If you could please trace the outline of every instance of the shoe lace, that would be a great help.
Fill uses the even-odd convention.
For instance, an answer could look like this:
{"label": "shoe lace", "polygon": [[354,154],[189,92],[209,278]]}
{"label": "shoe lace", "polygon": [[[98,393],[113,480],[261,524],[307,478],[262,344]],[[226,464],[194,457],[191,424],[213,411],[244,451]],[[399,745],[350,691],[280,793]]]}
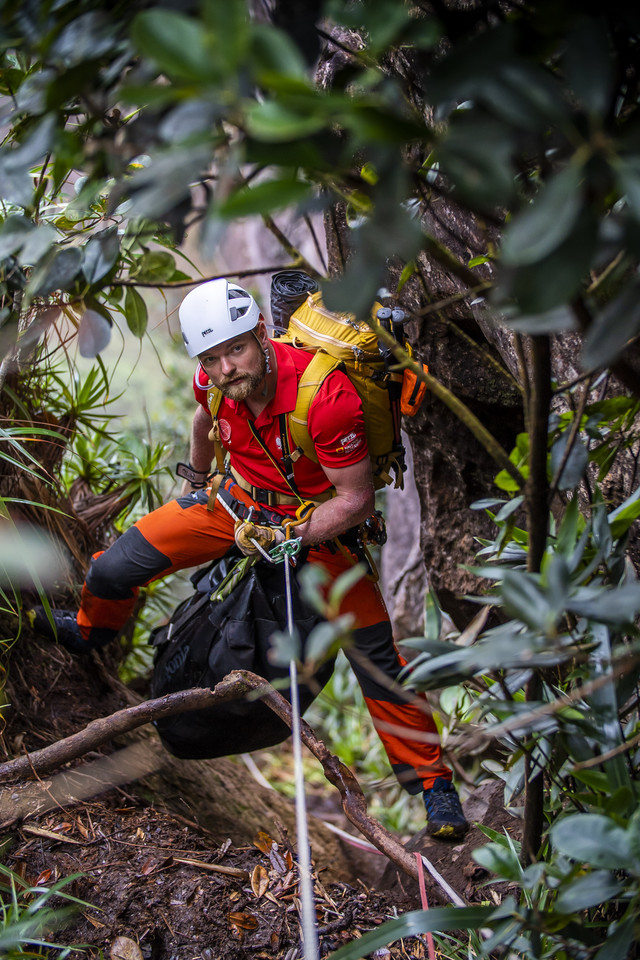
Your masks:
{"label": "shoe lace", "polygon": [[440,815],[462,818],[463,816],[459,799],[456,792],[452,790],[431,790],[427,796],[426,807],[429,815],[436,812]]}

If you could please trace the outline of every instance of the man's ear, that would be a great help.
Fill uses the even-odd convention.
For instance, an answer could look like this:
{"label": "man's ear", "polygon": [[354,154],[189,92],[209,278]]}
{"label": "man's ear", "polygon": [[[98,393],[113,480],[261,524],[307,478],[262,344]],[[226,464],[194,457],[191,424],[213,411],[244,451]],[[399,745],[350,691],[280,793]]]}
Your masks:
{"label": "man's ear", "polygon": [[262,346],[266,348],[269,342],[269,337],[266,322],[261,314],[258,323],[255,329],[256,336]]}

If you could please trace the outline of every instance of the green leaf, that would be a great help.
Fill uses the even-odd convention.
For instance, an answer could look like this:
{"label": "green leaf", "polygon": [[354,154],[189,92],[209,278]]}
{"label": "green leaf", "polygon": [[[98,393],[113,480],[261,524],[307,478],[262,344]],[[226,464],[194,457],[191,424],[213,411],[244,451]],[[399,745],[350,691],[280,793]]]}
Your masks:
{"label": "green leaf", "polygon": [[128,286],[126,292],[124,306],[125,315],[129,329],[136,337],[141,338],[146,331],[148,316],[146,304],[143,298],[134,287]]}
{"label": "green leaf", "polygon": [[164,117],[159,128],[159,136],[168,143],[178,143],[210,131],[220,112],[216,105],[202,99],[191,99],[179,104]]}
{"label": "green leaf", "polygon": [[602,115],[607,111],[612,87],[614,64],[609,45],[609,37],[605,22],[602,18],[584,17],[578,21],[568,35],[566,42],[564,62],[568,81],[577,97],[590,114]]}
{"label": "green leaf", "polygon": [[611,872],[598,870],[580,877],[574,877],[567,881],[560,887],[555,907],[560,913],[571,913],[587,909],[610,900],[616,896],[623,888],[624,884],[615,878]]}
{"label": "green leaf", "polygon": [[[585,768],[574,770],[572,774],[576,779],[584,783],[595,791],[607,795],[610,790],[610,785],[609,780],[605,773],[599,770]],[[593,751],[590,747],[589,756],[593,756]]]}
{"label": "green leaf", "polygon": [[130,272],[130,276],[143,283],[163,283],[171,280],[176,270],[175,260],[172,254],[167,251],[151,250],[144,253],[135,263]]}
{"label": "green leaf", "polygon": [[425,596],[424,614],[425,624],[425,638],[430,641],[437,641],[440,636],[442,625],[442,614],[438,599],[433,588],[429,587],[429,589]]}
{"label": "green leaf", "polygon": [[420,935],[430,932],[438,933],[452,930],[475,929],[486,925],[494,911],[492,907],[453,907],[433,908],[427,911],[413,911],[387,922],[365,934],[360,938],[341,947],[331,955],[331,960],[360,960],[375,951],[401,938]]}
{"label": "green leaf", "polygon": [[623,869],[633,873],[637,872],[640,864],[629,856],[629,841],[626,830],[616,824],[609,818],[599,814],[574,814],[557,821],[551,828],[550,832],[552,843],[556,849],[580,863],[588,863],[595,867],[610,870],[618,870]]}
{"label": "green leaf", "polygon": [[287,667],[292,660],[296,661],[300,659],[301,646],[300,637],[297,629],[294,627],[293,635],[287,630],[275,630],[271,635],[269,639],[269,644],[268,659],[274,666]]}
{"label": "green leaf", "polygon": [[99,282],[103,277],[107,275],[117,260],[120,249],[117,227],[113,226],[94,235],[89,239],[83,249],[83,273],[88,283],[92,285]]}
{"label": "green leaf", "polygon": [[626,583],[622,587],[608,589],[604,587],[597,589],[597,593],[589,588],[577,592],[567,603],[567,609],[578,616],[582,616],[594,621],[613,626],[622,626],[632,623],[640,608],[640,583]]}
{"label": "green leaf", "polygon": [[506,520],[521,507],[524,502],[524,495],[515,497],[502,506],[500,510],[495,517],[495,523],[498,524]]}
{"label": "green leaf", "polygon": [[400,293],[404,286],[408,281],[417,271],[417,266],[415,260],[410,260],[403,268],[399,278],[396,290],[396,293]]}
{"label": "green leaf", "polygon": [[505,233],[501,249],[501,259],[505,264],[514,266],[529,265],[541,260],[557,248],[569,235],[576,222],[582,202],[580,187],[583,171],[577,164],[571,163],[567,168],[556,174],[543,186],[530,206],[514,216]]}
{"label": "green leaf", "polygon": [[620,960],[627,957],[631,946],[636,938],[634,930],[635,918],[636,917],[632,916],[627,919],[620,921],[615,921],[610,924],[605,942],[593,957],[593,960]]}
{"label": "green leaf", "polygon": [[629,528],[631,524],[636,518],[640,516],[640,487],[638,487],[622,504],[608,515],[608,520],[611,531],[612,537],[616,539],[620,538]]}
{"label": "green leaf", "polygon": [[578,496],[576,494],[569,500],[557,532],[556,543],[556,551],[567,558],[571,557],[576,545],[579,529],[581,525]]}
{"label": "green leaf", "polygon": [[291,178],[269,180],[250,188],[245,188],[228,196],[218,209],[220,216],[229,219],[257,214],[265,214],[285,207],[297,205],[310,195],[310,185],[301,181]]}
{"label": "green leaf", "polygon": [[159,68],[169,76],[194,81],[204,81],[216,79],[218,73],[211,52],[206,43],[206,33],[201,22],[172,10],[162,9],[150,9],[140,13],[135,17],[131,30],[131,37],[138,50],[157,64]]}
{"label": "green leaf", "polygon": [[27,217],[15,215],[7,217],[0,227],[0,260],[4,260],[9,256],[18,252],[27,240],[29,236],[35,228],[33,224]]}
{"label": "green leaf", "polygon": [[632,155],[628,157],[619,157],[616,162],[615,169],[619,187],[622,193],[626,198],[630,214],[636,221],[640,221],[640,157]]}
{"label": "green leaf", "polygon": [[[129,217],[139,217],[151,220],[161,217],[189,196],[191,183],[198,181],[201,177],[203,169],[211,162],[211,153],[209,145],[200,144],[192,147],[173,147],[153,155],[149,166],[137,170],[125,186],[131,197],[131,206],[128,212]],[[124,192],[124,185],[113,191],[108,200],[112,211],[121,200]]]}
{"label": "green leaf", "polygon": [[[589,462],[589,455],[587,447],[577,436],[573,442],[572,446],[557,483],[558,489],[563,490],[575,489],[581,481]],[[569,436],[569,432],[565,431],[554,443],[551,450],[551,467],[554,478],[560,468],[566,449]]]}
{"label": "green leaf", "polygon": [[529,574],[509,570],[505,572],[501,588],[501,593],[507,612],[535,630],[539,629],[549,617],[551,611],[548,603],[544,595]]}
{"label": "green leaf", "polygon": [[[494,210],[496,205],[508,205],[513,198],[515,189],[512,157],[514,145],[508,131],[502,123],[486,115],[477,116],[474,111],[460,110],[454,113],[444,138],[435,151],[435,156],[442,172],[452,184],[455,194],[479,210]],[[486,258],[477,258],[476,262],[486,262]]]}
{"label": "green leaf", "polygon": [[78,345],[81,356],[88,358],[94,358],[107,347],[111,338],[111,325],[101,313],[89,308],[85,310],[80,320],[78,328]]}
{"label": "green leaf", "polygon": [[256,139],[271,142],[294,140],[305,137],[320,131],[327,125],[327,120],[323,114],[303,113],[295,111],[271,100],[267,100],[262,103],[252,103],[248,105],[246,115],[246,124],[249,134]]}
{"label": "green leaf", "polygon": [[32,132],[18,147],[14,144],[0,148],[0,177],[3,199],[27,208],[32,204],[34,195],[34,183],[29,171],[43,159],[50,148],[53,138],[55,123],[55,118],[52,113],[34,127],[24,126]]}
{"label": "green leaf", "polygon": [[[571,301],[579,291],[590,268],[598,236],[598,219],[590,207],[584,206],[574,228],[564,242],[545,257],[532,264],[510,267],[503,262],[500,269],[499,280],[494,296],[497,303],[507,303],[511,306],[516,303],[522,313],[541,316],[541,326],[546,325],[547,312],[553,308]],[[532,324],[530,332],[536,332]]]}
{"label": "green leaf", "polygon": [[509,327],[518,332],[539,335],[550,335],[576,329],[577,321],[574,312],[565,305],[541,313],[530,315],[521,315],[513,319],[508,319]]}
{"label": "green leaf", "polygon": [[82,262],[82,251],[76,247],[59,247],[35,267],[27,287],[27,297],[40,296],[45,296],[57,291],[64,291],[70,288],[80,270]]}
{"label": "green leaf", "polygon": [[267,26],[259,23],[254,23],[251,33],[252,55],[255,66],[258,81],[264,72],[272,72],[304,79],[306,75],[306,66],[298,47],[287,34],[271,25]]}
{"label": "green leaf", "polygon": [[346,614],[333,620],[321,623],[314,627],[304,644],[304,662],[314,664],[324,659],[331,654],[335,655],[341,641],[344,641],[345,636],[354,624],[354,618],[352,614]]}
{"label": "green leaf", "polygon": [[522,877],[522,869],[517,854],[513,851],[500,844],[490,843],[472,852],[473,859],[481,866],[503,879],[519,883]]}
{"label": "green leaf", "polygon": [[17,258],[19,263],[23,266],[28,266],[36,264],[39,261],[54,247],[59,237],[58,231],[52,226],[48,224],[40,224],[28,236],[19,253]]}
{"label": "green leaf", "polygon": [[636,336],[640,328],[640,283],[633,281],[626,285],[619,296],[605,307],[595,318],[586,336],[583,346],[582,360],[584,368],[588,370],[600,369],[609,365],[622,353],[630,339]]}

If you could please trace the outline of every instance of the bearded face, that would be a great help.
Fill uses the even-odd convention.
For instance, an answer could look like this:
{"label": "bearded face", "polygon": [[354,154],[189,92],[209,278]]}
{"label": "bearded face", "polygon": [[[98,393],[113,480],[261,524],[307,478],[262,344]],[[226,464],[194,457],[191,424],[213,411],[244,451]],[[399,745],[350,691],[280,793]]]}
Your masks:
{"label": "bearded face", "polygon": [[226,342],[200,355],[199,359],[212,384],[222,392],[223,396],[234,401],[243,401],[264,388],[267,370],[265,353],[255,336],[250,332]]}

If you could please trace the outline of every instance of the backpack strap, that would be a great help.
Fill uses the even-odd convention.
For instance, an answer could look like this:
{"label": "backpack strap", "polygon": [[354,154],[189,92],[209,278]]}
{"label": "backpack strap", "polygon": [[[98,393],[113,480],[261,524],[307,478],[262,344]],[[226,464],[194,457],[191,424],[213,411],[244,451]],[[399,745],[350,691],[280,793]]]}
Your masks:
{"label": "backpack strap", "polygon": [[207,400],[212,418],[212,427],[209,433],[209,439],[214,442],[214,446],[216,462],[216,472],[213,478],[207,506],[208,511],[213,511],[220,486],[225,474],[225,453],[221,443],[217,415],[222,399],[222,393],[218,388],[211,386],[207,393]]}
{"label": "backpack strap", "polygon": [[308,415],[311,404],[323,382],[330,373],[342,366],[342,361],[318,349],[310,363],[303,372],[298,385],[297,401],[294,409],[289,415],[288,419],[292,438],[295,445],[306,457],[317,464],[318,460],[313,443],[308,430]]}

